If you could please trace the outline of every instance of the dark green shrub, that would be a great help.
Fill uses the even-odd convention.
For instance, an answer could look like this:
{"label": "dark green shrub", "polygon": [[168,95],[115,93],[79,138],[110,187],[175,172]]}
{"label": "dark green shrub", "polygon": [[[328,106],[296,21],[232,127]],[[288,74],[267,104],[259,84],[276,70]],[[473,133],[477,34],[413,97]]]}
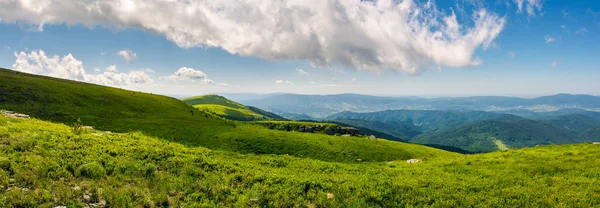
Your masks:
{"label": "dark green shrub", "polygon": [[106,175],[106,171],[103,167],[103,166],[96,162],[90,162],[92,163],[87,163],[80,166],[77,171],[78,176],[81,176],[90,178],[95,179],[103,177]]}

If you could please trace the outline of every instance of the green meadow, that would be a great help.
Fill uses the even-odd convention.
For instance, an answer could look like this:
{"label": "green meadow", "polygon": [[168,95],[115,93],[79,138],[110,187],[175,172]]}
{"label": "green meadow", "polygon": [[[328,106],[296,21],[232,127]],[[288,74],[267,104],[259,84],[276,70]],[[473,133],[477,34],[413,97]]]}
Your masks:
{"label": "green meadow", "polygon": [[407,149],[424,149],[413,157],[422,161],[409,165],[404,159],[398,160],[347,162],[334,162],[276,154],[244,154],[226,151],[217,151],[202,147],[191,147],[138,133],[110,133],[94,130],[85,130],[79,134],[74,133],[73,127],[34,119],[11,119],[0,117],[0,207],[52,207],[56,206],[81,207],[91,204],[101,204],[111,207],[162,207],[166,206],[201,207],[396,207],[411,206],[456,207],[476,206],[487,207],[503,206],[510,207],[591,207],[600,205],[600,145],[589,144],[544,146],[473,155],[463,155],[452,153],[429,154],[425,147],[414,145],[406,146]]}
{"label": "green meadow", "polygon": [[[285,121],[239,122],[191,107],[199,103],[187,103],[170,97],[14,72],[0,69],[0,108],[30,115],[32,119],[10,118],[0,115],[0,207],[82,207],[91,206],[114,207],[424,207],[600,207],[600,144],[553,145],[507,150],[481,154],[464,155],[424,146],[382,139],[370,140],[363,137],[339,137],[316,133],[289,132],[276,129],[281,125],[338,125],[325,123]],[[416,163],[406,163],[410,159],[418,159]]]}

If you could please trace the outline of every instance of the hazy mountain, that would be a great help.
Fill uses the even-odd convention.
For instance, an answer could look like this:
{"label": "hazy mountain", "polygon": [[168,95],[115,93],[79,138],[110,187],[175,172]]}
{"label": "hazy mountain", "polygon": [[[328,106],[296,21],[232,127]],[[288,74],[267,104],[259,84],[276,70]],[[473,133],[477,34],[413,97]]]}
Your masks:
{"label": "hazy mountain", "polygon": [[529,117],[538,116],[544,116],[537,113],[554,112],[564,109],[574,109],[592,111],[600,111],[600,97],[588,95],[580,95],[562,94],[533,98],[524,98],[493,96],[487,96],[444,98],[396,97],[387,97],[353,94],[319,95],[274,94],[261,98],[242,101],[243,104],[255,106],[271,111],[278,114],[288,113],[297,114],[304,114],[314,117],[321,118],[329,116],[333,114],[345,111],[360,112],[370,112],[405,109],[410,110],[470,110],[491,111],[503,113],[507,113]]}
{"label": "hazy mountain", "polygon": [[[456,127],[477,121],[496,119],[521,119],[519,117],[512,115],[493,113],[481,111],[459,111],[445,110],[441,111],[435,110],[388,110],[379,112],[363,113],[343,112],[329,116],[326,120],[335,120],[350,119],[386,123],[401,126],[409,126],[418,131],[427,132]],[[374,129],[380,131],[380,129]]]}

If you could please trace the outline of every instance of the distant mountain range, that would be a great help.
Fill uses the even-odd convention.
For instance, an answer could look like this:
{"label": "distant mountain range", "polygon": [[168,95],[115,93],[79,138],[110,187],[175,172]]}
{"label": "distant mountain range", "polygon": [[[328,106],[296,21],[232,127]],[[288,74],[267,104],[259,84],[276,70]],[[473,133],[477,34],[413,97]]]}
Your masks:
{"label": "distant mountain range", "polygon": [[462,111],[471,110],[506,113],[526,117],[542,117],[547,115],[538,115],[556,111],[559,115],[561,110],[574,111],[600,112],[600,96],[561,94],[532,98],[524,98],[491,96],[432,98],[410,97],[388,97],[352,94],[322,95],[276,94],[258,96],[253,100],[249,95],[243,100],[232,99],[247,105],[255,106],[281,115],[307,115],[313,118],[322,118],[345,111],[358,112],[371,112],[402,109],[411,110],[458,110]]}
{"label": "distant mountain range", "polygon": [[414,143],[446,146],[458,148],[468,152],[486,152],[510,148],[518,148],[539,145],[575,143],[590,141],[600,141],[600,120],[595,112],[576,111],[575,113],[556,116],[554,111],[548,115],[533,119],[507,114],[493,112],[475,111],[431,110],[389,110],[385,111],[364,113],[346,112],[338,113],[325,118],[330,121],[369,129],[391,135],[397,138]]}

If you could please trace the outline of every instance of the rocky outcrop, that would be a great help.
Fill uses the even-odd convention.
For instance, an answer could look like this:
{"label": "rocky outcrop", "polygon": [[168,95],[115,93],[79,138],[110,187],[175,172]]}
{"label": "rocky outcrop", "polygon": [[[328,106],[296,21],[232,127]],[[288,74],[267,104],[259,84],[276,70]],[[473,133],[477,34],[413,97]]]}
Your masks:
{"label": "rocky outcrop", "polygon": [[325,129],[325,133],[329,135],[344,135],[359,136],[360,134],[360,132],[356,129],[352,127],[343,127],[338,126],[334,127],[328,127]]}
{"label": "rocky outcrop", "polygon": [[344,127],[338,126],[334,124],[316,125],[312,125],[309,123],[286,123],[272,122],[274,123],[268,122],[261,122],[262,125],[272,129],[284,131],[292,131],[308,133],[324,133],[328,135],[335,135],[342,136],[340,135],[353,136],[363,136],[358,129],[351,127]]}
{"label": "rocky outcrop", "polygon": [[1,111],[1,115],[2,114],[7,117],[12,118],[21,118],[28,119],[31,117],[28,115],[17,113],[10,111]]}

